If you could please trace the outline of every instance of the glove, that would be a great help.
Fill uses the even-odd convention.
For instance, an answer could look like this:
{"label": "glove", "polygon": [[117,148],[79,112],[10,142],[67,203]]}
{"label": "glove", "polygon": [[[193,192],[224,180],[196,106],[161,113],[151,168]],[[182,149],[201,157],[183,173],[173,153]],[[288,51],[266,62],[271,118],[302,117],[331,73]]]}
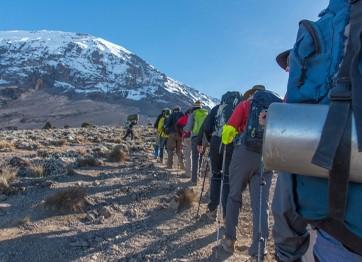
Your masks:
{"label": "glove", "polygon": [[233,142],[234,139],[238,132],[237,131],[235,127],[226,124],[226,125],[223,126],[222,135],[222,143],[226,145],[227,145]]}

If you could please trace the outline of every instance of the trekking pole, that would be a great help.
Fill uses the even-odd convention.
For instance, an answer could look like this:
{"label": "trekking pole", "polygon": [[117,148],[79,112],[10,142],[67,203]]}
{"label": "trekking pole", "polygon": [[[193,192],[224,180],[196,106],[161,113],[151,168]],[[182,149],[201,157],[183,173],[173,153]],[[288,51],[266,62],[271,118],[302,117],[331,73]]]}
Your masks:
{"label": "trekking pole", "polygon": [[220,217],[222,210],[222,200],[224,181],[225,166],[226,152],[226,145],[224,145],[223,153],[223,157],[221,175],[221,184],[219,200],[219,205],[217,211],[217,240],[218,250],[220,247],[220,235],[221,221]]}
{"label": "trekking pole", "polygon": [[259,237],[258,246],[258,256],[257,261],[260,262],[262,261],[261,256],[262,247],[261,246],[264,242],[265,240],[262,234],[262,213],[263,203],[262,199],[263,195],[263,189],[266,184],[265,178],[264,175],[264,167],[263,158],[261,158],[260,175],[260,182],[259,201],[259,208],[258,227],[258,239]]}
{"label": "trekking pole", "polygon": [[196,217],[198,218],[199,217],[199,213],[202,197],[205,186],[205,182],[209,167],[208,161],[206,161],[205,173],[203,179],[202,187],[200,195],[198,204],[197,213]]}

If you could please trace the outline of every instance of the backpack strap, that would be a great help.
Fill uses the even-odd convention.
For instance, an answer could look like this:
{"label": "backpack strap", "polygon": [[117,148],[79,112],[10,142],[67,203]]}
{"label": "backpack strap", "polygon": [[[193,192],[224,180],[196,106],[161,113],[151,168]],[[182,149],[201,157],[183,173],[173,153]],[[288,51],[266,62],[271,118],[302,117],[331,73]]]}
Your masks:
{"label": "backpack strap", "polygon": [[361,153],[362,149],[362,76],[358,68],[361,59],[362,15],[362,1],[358,0],[350,0],[351,7],[350,11],[349,30],[349,35],[345,54],[332,89],[330,93],[330,108],[323,129],[320,142],[311,162],[330,171],[329,184],[329,216],[325,219],[320,220],[313,224],[324,230],[342,243],[348,248],[362,256],[362,238],[356,235],[347,228],[344,222],[347,200],[350,168],[351,146],[352,111],[354,114],[356,125],[358,141],[358,148]]}

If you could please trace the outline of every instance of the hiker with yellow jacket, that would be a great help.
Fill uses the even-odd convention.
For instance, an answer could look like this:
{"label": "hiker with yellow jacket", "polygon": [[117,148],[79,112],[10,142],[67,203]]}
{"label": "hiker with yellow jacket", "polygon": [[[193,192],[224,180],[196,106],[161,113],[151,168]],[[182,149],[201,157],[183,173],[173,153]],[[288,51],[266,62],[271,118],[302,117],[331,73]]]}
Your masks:
{"label": "hiker with yellow jacket", "polygon": [[199,163],[201,158],[197,148],[197,137],[200,131],[202,125],[208,114],[207,110],[202,108],[202,102],[200,101],[196,101],[193,106],[192,113],[188,119],[187,123],[184,129],[187,132],[191,132],[192,156],[192,177],[191,182],[192,180],[193,185],[197,185],[197,178]]}

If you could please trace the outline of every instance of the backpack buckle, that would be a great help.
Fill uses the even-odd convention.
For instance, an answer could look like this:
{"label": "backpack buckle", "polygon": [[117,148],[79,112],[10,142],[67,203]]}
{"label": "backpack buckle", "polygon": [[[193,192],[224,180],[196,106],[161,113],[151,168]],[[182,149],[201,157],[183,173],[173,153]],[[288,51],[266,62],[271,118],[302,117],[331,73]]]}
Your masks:
{"label": "backpack buckle", "polygon": [[345,78],[343,79],[339,79],[334,82],[334,86],[331,90],[329,94],[329,100],[334,101],[348,101],[352,100],[351,83],[350,79]]}

